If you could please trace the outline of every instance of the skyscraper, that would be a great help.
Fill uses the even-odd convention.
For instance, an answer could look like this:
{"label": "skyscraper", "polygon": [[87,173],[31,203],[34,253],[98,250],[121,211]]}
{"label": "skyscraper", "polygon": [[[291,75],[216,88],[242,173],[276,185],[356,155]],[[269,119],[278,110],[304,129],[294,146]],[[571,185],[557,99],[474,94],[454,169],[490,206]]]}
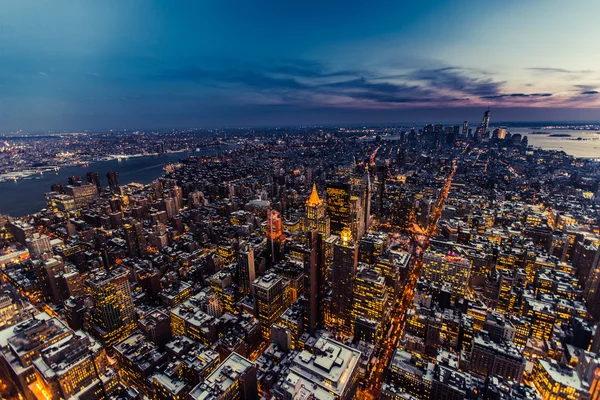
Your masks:
{"label": "skyscraper", "polygon": [[128,278],[128,272],[124,267],[120,267],[111,271],[106,271],[91,275],[88,279],[88,284],[94,304],[94,308],[92,311],[90,323],[91,332],[106,346],[112,346],[124,338],[132,334],[136,328],[135,315],[134,316],[135,308],[133,302],[132,295]]}
{"label": "skyscraper", "polygon": [[101,191],[101,186],[99,174],[98,172],[88,172],[86,175],[88,183],[95,184],[99,192]]}
{"label": "skyscraper", "polygon": [[358,246],[353,242],[350,230],[347,228],[342,232],[339,243],[334,244],[333,255],[333,260],[331,268],[332,292],[332,307],[331,311],[332,317],[332,321],[347,332],[351,332],[353,323],[352,312],[352,299],[354,279],[356,272],[358,260]]}
{"label": "skyscraper", "polygon": [[368,335],[364,335],[361,339],[369,341],[373,343],[380,338],[382,323],[386,315],[387,310],[388,296],[386,285],[385,278],[375,270],[360,264],[364,266],[359,268],[354,282],[353,303],[353,311],[355,318],[355,325],[361,317],[368,320],[372,323],[366,325],[377,327]]}
{"label": "skyscraper", "polygon": [[270,261],[274,263],[280,260],[281,250],[281,246],[285,239],[283,232],[283,227],[281,215],[278,211],[272,209],[267,211],[267,230],[266,235],[268,243],[269,250],[271,253]]}
{"label": "skyscraper", "polygon": [[253,289],[256,300],[258,318],[261,323],[262,332],[265,337],[269,338],[271,325],[277,321],[281,315],[290,305],[286,294],[289,288],[289,281],[285,280],[280,276],[274,273],[269,273],[256,279],[253,283]]}
{"label": "skyscraper", "polygon": [[490,115],[490,111],[488,107],[488,110],[485,111],[484,116],[482,121],[483,135],[486,136],[486,135],[489,136],[489,129]]}
{"label": "skyscraper", "polygon": [[240,283],[245,294],[247,294],[251,292],[252,283],[256,278],[254,249],[247,242],[243,242],[240,247],[238,254],[238,264],[240,276]]}
{"label": "skyscraper", "polygon": [[469,125],[468,121],[464,121],[463,123],[462,134],[463,137],[468,137],[469,133]]}
{"label": "skyscraper", "polygon": [[323,201],[319,197],[317,192],[316,185],[313,185],[312,192],[309,198],[306,202],[306,214],[304,220],[304,231],[308,231],[312,229],[316,229],[327,237],[330,233],[330,220],[326,213],[326,207]]}
{"label": "skyscraper", "polygon": [[111,191],[115,192],[119,192],[119,187],[118,172],[109,172],[106,174],[108,181],[108,185]]}
{"label": "skyscraper", "polygon": [[326,189],[327,195],[327,205],[326,203],[327,214],[330,219],[330,224],[331,234],[340,235],[345,228],[350,228],[350,219],[352,208],[350,201],[351,193],[351,188],[349,183],[343,183],[329,182]]}
{"label": "skyscraper", "polygon": [[372,195],[371,190],[371,184],[369,172],[368,166],[361,182],[362,203],[363,217],[364,231],[367,231],[369,229],[371,221],[370,211],[371,205],[371,199]]}
{"label": "skyscraper", "polygon": [[308,328],[311,335],[315,334],[317,325],[322,322],[322,318],[321,305],[324,293],[323,294],[324,277],[322,273],[321,265],[323,262],[323,244],[322,242],[323,234],[313,228],[306,233],[306,247],[303,258],[304,274],[304,297],[306,301],[306,310],[305,315],[308,322]]}

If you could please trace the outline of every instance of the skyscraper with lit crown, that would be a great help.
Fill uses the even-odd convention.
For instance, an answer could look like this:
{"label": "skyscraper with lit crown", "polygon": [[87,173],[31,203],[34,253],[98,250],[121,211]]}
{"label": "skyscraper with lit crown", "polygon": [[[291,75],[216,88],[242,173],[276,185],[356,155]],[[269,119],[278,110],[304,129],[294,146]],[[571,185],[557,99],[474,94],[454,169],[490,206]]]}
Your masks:
{"label": "skyscraper with lit crown", "polygon": [[319,197],[316,186],[314,184],[309,198],[306,202],[306,214],[304,218],[304,231],[308,231],[312,229],[316,229],[326,237],[330,236],[330,220],[326,213],[326,205]]}

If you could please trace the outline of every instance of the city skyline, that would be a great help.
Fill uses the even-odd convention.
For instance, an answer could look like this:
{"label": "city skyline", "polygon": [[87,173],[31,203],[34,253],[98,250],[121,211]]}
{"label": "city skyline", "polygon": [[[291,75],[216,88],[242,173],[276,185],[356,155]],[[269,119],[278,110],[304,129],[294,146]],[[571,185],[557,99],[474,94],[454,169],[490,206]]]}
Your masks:
{"label": "city skyline", "polygon": [[599,6],[589,0],[571,4],[558,1],[520,3],[515,1],[485,3],[437,1],[422,5],[411,2],[382,2],[374,6],[353,2],[304,3],[300,6],[264,1],[249,3],[235,1],[209,5],[186,2],[173,5],[158,1],[122,3],[115,2],[64,4],[34,1],[27,8],[20,2],[5,3],[1,24],[2,50],[0,131],[239,126],[274,126],[278,125],[414,123],[424,121],[479,120],[483,108],[493,108],[493,121],[600,121],[600,74],[594,40],[600,32],[592,17]]}

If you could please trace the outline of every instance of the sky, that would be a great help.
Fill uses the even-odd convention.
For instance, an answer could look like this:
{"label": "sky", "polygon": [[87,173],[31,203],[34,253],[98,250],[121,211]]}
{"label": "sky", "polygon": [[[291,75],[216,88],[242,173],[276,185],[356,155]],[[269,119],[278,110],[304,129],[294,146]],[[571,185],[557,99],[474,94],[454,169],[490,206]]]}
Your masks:
{"label": "sky", "polygon": [[69,130],[94,129],[301,125],[308,124],[356,124],[479,121],[487,106],[492,109],[492,121],[600,121],[600,24],[596,23],[600,8],[598,0],[488,0],[368,1],[194,0],[2,0],[0,15],[0,131]]}

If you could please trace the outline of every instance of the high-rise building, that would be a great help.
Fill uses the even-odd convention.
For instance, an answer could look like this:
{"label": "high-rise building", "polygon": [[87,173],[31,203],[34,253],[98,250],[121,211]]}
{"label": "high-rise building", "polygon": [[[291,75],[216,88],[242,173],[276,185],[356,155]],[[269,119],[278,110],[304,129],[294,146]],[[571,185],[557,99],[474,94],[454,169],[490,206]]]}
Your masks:
{"label": "high-rise building", "polygon": [[347,332],[351,332],[353,324],[352,311],[352,299],[354,282],[358,261],[358,247],[352,239],[350,231],[347,227],[342,233],[339,242],[334,245],[333,250],[333,259],[331,267],[332,292],[331,313],[334,324]]}
{"label": "high-rise building", "polygon": [[524,357],[512,342],[507,340],[501,339],[497,342],[493,342],[486,331],[479,331],[474,335],[469,368],[471,372],[479,374],[484,377],[490,375],[497,375],[511,380],[520,381],[524,372],[526,362]]}
{"label": "high-rise building", "polygon": [[483,133],[484,137],[490,136],[489,135],[489,131],[490,115],[490,111],[488,107],[488,110],[485,111],[484,116],[482,122]]}
{"label": "high-rise building", "polygon": [[107,176],[108,181],[108,185],[111,191],[115,192],[119,192],[119,187],[118,172],[107,172],[106,176]]}
{"label": "high-rise building", "polygon": [[257,386],[256,367],[252,362],[236,353],[231,353],[212,373],[191,390],[188,396],[189,400],[229,399],[250,400],[259,398]]}
{"label": "high-rise building", "polygon": [[306,248],[303,255],[304,275],[304,297],[306,301],[306,309],[305,314],[308,324],[309,334],[314,335],[316,331],[317,325],[323,321],[322,302],[324,295],[323,287],[325,278],[322,273],[323,253],[323,242],[322,244],[323,233],[318,232],[315,228],[306,233]]}
{"label": "high-rise building", "polygon": [[26,243],[31,257],[36,259],[44,253],[52,251],[52,247],[50,243],[50,240],[48,236],[44,234],[34,233],[32,237],[26,239]]}
{"label": "high-rise building", "polygon": [[331,339],[319,338],[311,348],[297,353],[293,356],[287,376],[283,379],[275,390],[276,397],[283,399],[316,399],[349,400],[355,398],[356,389],[359,375],[361,352]]}
{"label": "high-rise building", "polygon": [[469,125],[468,121],[464,121],[463,123],[462,132],[462,136],[464,137],[468,137],[469,133]]}
{"label": "high-rise building", "polygon": [[128,248],[128,252],[130,257],[142,257],[146,255],[147,251],[146,245],[147,246],[143,224],[141,222],[137,222],[133,224],[124,224],[124,234],[126,243]]}
{"label": "high-rise building", "polygon": [[36,380],[32,362],[40,356],[43,350],[58,343],[71,335],[72,331],[61,321],[57,318],[51,318],[47,313],[41,313],[32,318],[8,328],[2,331],[4,337],[0,348],[0,361],[4,370],[8,373],[13,384],[28,398],[35,398],[31,392],[29,384]]}
{"label": "high-rise building", "polygon": [[240,284],[245,294],[250,294],[252,286],[252,282],[256,279],[255,260],[254,248],[248,243],[242,243],[242,244],[238,253],[238,265],[240,277]]}
{"label": "high-rise building", "polygon": [[81,184],[77,186],[71,185],[65,186],[65,194],[73,197],[76,207],[82,207],[92,200],[97,197],[98,193],[97,187],[92,184],[87,183],[85,184]]}
{"label": "high-rise building", "polygon": [[[364,175],[360,185],[361,191],[361,203],[363,215],[363,219],[362,234],[369,229],[371,224],[371,197],[372,197],[370,177],[368,167]],[[362,235],[356,237],[357,241]]]}
{"label": "high-rise building", "polygon": [[100,177],[98,172],[88,172],[86,175],[87,179],[87,182],[96,186],[99,193],[101,190],[101,186]]}
{"label": "high-rise building", "polygon": [[451,253],[445,254],[430,250],[423,255],[423,270],[422,277],[436,284],[440,285],[444,283],[451,284],[453,294],[459,296],[464,296],[466,292],[471,270],[471,262],[466,258],[461,257]]}
{"label": "high-rise building", "polygon": [[41,350],[40,357],[32,362],[36,376],[36,383],[32,386],[34,394],[40,394],[45,398],[61,399],[76,398],[100,399],[107,398],[119,383],[118,376],[115,370],[109,368],[108,360],[104,349],[82,331],[78,331],[53,345]]}
{"label": "high-rise building", "polygon": [[377,327],[373,333],[359,339],[374,343],[380,338],[382,323],[386,316],[388,308],[388,296],[385,278],[375,270],[365,266],[360,266],[357,271],[353,290],[353,311],[355,318],[355,325],[358,318],[367,319],[375,323],[368,324]]}
{"label": "high-rise building", "polygon": [[260,322],[264,337],[270,337],[270,326],[275,323],[290,304],[289,291],[289,281],[274,273],[268,273],[256,279],[253,283],[253,291],[256,299],[257,315]]}
{"label": "high-rise building", "polygon": [[330,221],[326,211],[326,205],[318,196],[316,185],[313,185],[311,194],[309,198],[306,202],[306,215],[304,219],[304,231],[308,231],[312,229],[316,229],[327,237],[330,233]]}
{"label": "high-rise building", "polygon": [[327,195],[326,206],[327,214],[330,219],[330,224],[331,234],[340,235],[345,228],[351,228],[351,220],[352,206],[350,201],[351,193],[351,187],[349,183],[343,183],[329,182],[326,189]]}
{"label": "high-rise building", "polygon": [[136,329],[135,312],[130,285],[128,278],[128,272],[124,267],[120,267],[108,272],[101,272],[91,275],[88,279],[88,284],[94,304],[91,316],[90,327],[93,334],[106,346],[111,346],[128,336]]}
{"label": "high-rise building", "polygon": [[270,262],[271,260],[271,265],[281,260],[281,250],[282,244],[285,240],[285,236],[283,233],[283,226],[281,214],[277,211],[273,209],[267,210],[267,219],[266,234],[268,245],[268,249],[271,253]]}

